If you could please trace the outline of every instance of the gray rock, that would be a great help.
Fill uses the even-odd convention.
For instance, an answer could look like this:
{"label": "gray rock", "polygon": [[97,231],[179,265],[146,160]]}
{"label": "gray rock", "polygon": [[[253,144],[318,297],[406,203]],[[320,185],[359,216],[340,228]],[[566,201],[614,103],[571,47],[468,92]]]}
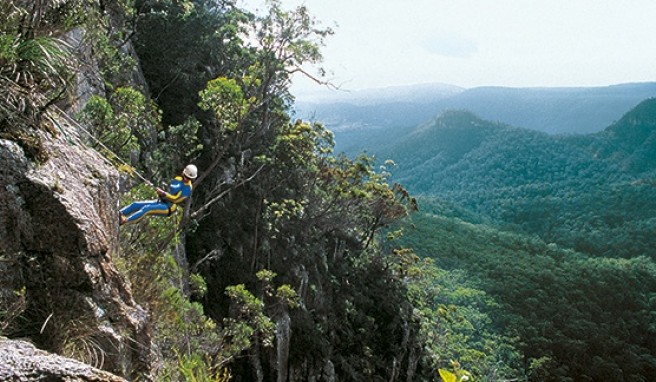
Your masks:
{"label": "gray rock", "polygon": [[[56,137],[44,132],[38,132],[49,159],[44,163],[33,163],[24,154],[20,146],[10,141],[0,139],[0,305],[11,309],[0,309],[0,329],[5,335],[29,338],[39,348],[62,355],[70,356],[128,379],[150,380],[153,368],[151,335],[146,312],[134,301],[129,285],[115,267],[112,258],[118,249],[118,233],[117,214],[119,174],[98,153],[82,144],[74,127],[62,123],[61,128],[66,133]],[[0,352],[0,364],[6,363]]]}
{"label": "gray rock", "polygon": [[0,381],[16,381],[27,382],[31,381],[70,382],[125,382],[125,379],[72,359],[63,357],[40,350],[30,343],[23,341],[15,341],[0,338]]}

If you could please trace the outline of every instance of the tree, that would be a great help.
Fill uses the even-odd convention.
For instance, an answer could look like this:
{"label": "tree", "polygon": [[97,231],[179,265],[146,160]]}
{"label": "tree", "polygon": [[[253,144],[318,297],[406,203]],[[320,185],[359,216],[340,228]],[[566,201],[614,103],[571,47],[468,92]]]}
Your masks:
{"label": "tree", "polygon": [[[332,30],[318,28],[305,7],[283,12],[278,1],[269,2],[269,10],[263,17],[242,13],[225,2],[214,8],[203,2],[143,2],[138,3],[146,25],[153,25],[152,31],[137,32],[140,53],[152,66],[144,68],[147,78],[155,76],[153,91],[164,112],[164,125],[190,118],[198,122],[198,139],[203,145],[197,162],[202,173],[196,181],[190,220],[184,223],[186,251],[193,272],[199,272],[207,282],[207,294],[198,297],[207,315],[225,329],[258,320],[259,314],[244,316],[240,306],[261,306],[261,313],[275,323],[275,341],[270,348],[265,337],[256,336],[248,345],[247,358],[235,358],[229,366],[239,375],[256,380],[312,378],[325,371],[349,379],[383,374],[397,380],[417,364],[405,366],[409,352],[401,339],[412,333],[401,324],[410,309],[403,291],[403,279],[390,269],[377,238],[382,229],[414,208],[414,201],[401,186],[388,184],[387,174],[374,171],[374,159],[363,156],[354,160],[332,156],[332,134],[321,125],[291,120],[288,110],[292,98],[288,90],[293,74],[309,74],[302,66],[320,61],[319,47]],[[196,41],[164,51],[162,42],[150,40],[166,35],[178,43],[187,41],[181,30],[196,36]],[[180,59],[180,72],[172,73],[169,66],[156,61],[161,52]],[[271,287],[264,269],[276,273],[276,293]],[[195,91],[197,98],[185,98],[173,96],[176,91]],[[237,306],[224,297],[226,290],[243,302]],[[237,55],[223,61],[226,50]],[[289,302],[298,294],[298,304]],[[190,53],[189,46],[200,49]],[[236,37],[228,42],[224,36]]]}
{"label": "tree", "polygon": [[246,69],[253,64],[252,52],[245,45],[243,38],[248,24],[252,17],[234,6],[233,1],[192,0],[172,1],[138,0],[135,4],[136,13],[135,24],[135,47],[153,99],[163,112],[163,124],[168,125],[180,125],[192,117],[199,121],[205,121],[205,116],[198,107],[200,91],[206,88],[207,82],[218,77],[240,78]]}

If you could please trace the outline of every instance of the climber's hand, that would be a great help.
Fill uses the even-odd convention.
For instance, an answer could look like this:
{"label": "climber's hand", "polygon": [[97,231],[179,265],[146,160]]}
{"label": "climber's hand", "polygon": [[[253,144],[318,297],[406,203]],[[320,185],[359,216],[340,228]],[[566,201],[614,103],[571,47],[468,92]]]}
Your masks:
{"label": "climber's hand", "polygon": [[163,197],[165,195],[165,191],[160,188],[156,188],[156,193],[157,191],[158,196]]}

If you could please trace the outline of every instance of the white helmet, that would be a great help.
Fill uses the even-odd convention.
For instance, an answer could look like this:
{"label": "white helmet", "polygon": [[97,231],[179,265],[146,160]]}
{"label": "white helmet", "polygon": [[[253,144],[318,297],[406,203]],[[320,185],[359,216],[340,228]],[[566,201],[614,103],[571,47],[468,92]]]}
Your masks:
{"label": "white helmet", "polygon": [[186,166],[183,172],[183,175],[190,179],[194,179],[197,177],[197,173],[198,171],[196,166],[192,164],[190,164]]}

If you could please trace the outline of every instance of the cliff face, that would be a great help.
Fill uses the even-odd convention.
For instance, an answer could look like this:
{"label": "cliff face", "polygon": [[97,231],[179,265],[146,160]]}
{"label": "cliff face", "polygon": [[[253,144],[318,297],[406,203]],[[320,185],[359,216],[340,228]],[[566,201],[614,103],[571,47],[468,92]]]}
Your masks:
{"label": "cliff face", "polygon": [[37,349],[30,343],[23,341],[13,341],[0,338],[0,373],[0,381],[27,381],[78,382],[125,382],[125,380],[113,374],[99,370],[81,362],[45,352]]}
{"label": "cliff face", "polygon": [[[62,133],[55,135],[39,131],[38,135],[43,144],[45,162],[37,163],[27,158],[22,147],[12,141],[0,139],[0,252],[0,305],[7,308],[0,310],[0,329],[5,335],[30,339],[38,348],[77,359],[120,376],[149,380],[152,368],[150,332],[146,312],[134,302],[129,286],[111,261],[117,249],[118,231],[116,215],[118,196],[118,173],[96,152],[82,145],[74,128],[59,121]],[[0,359],[0,365],[7,363]]]}

